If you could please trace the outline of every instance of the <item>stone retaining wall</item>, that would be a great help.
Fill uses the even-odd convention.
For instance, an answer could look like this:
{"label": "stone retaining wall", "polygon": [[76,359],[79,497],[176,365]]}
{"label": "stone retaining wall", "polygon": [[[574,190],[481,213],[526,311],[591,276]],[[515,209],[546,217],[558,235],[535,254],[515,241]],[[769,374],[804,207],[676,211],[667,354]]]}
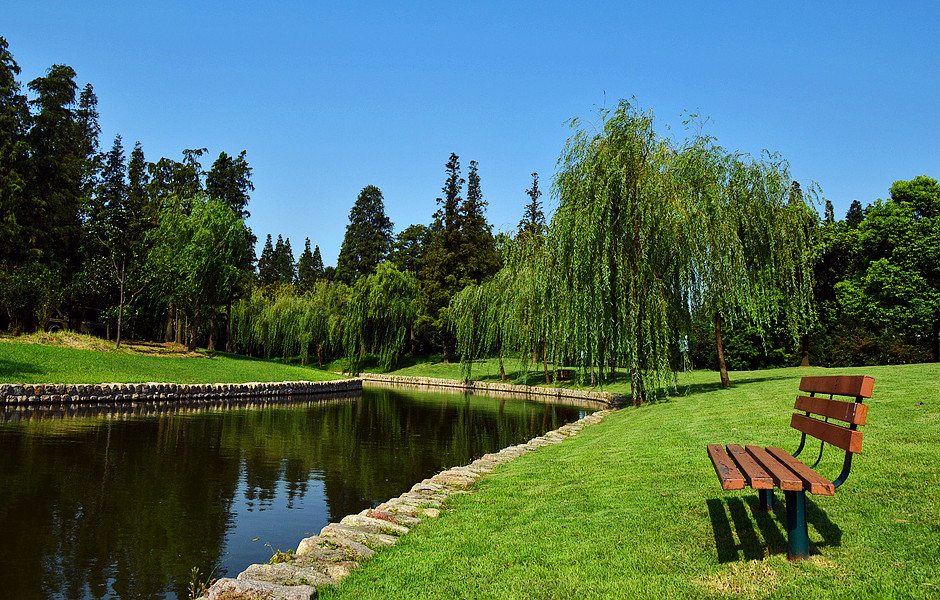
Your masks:
{"label": "stone retaining wall", "polygon": [[564,388],[555,388],[471,381],[363,373],[359,376],[367,385],[390,386],[400,386],[404,385],[425,388],[436,388],[466,390],[474,394],[504,396],[587,406],[597,408],[598,403],[608,406],[619,406],[624,398],[608,392],[602,392]]}
{"label": "stone retaining wall", "polygon": [[315,382],[306,381],[280,382],[221,383],[213,384],[139,383],[77,384],[0,384],[0,406],[39,404],[91,404],[156,401],[173,401],[182,402],[212,400],[230,400],[266,397],[284,399],[295,397],[307,397],[313,394],[330,394],[362,390],[362,380],[357,377],[343,380]]}

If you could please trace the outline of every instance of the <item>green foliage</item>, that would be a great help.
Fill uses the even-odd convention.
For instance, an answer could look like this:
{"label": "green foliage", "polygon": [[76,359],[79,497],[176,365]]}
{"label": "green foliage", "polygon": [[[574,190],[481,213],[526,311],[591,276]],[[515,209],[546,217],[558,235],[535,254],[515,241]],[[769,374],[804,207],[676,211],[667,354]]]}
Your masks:
{"label": "green foliage", "polygon": [[451,336],[447,326],[451,313],[448,305],[452,297],[468,285],[479,284],[496,273],[500,267],[500,259],[491,229],[484,216],[486,203],[483,199],[477,165],[473,160],[470,164],[469,179],[466,201],[461,196],[465,180],[461,177],[459,157],[453,152],[444,168],[447,175],[442,191],[445,197],[437,199],[439,207],[430,230],[430,239],[424,254],[424,265],[419,277],[424,301],[420,321],[429,331],[430,335],[438,345],[443,347],[446,360],[452,347]]}
{"label": "green foliage", "polygon": [[344,239],[337,262],[335,279],[351,285],[360,277],[375,272],[378,265],[386,259],[392,242],[391,232],[393,225],[385,213],[382,193],[377,187],[370,185],[363,188],[350,212]]}
{"label": "green foliage", "polygon": [[356,374],[360,368],[359,360],[368,352],[378,354],[381,365],[387,368],[395,362],[401,351],[405,338],[415,319],[418,296],[418,283],[413,275],[399,271],[387,263],[381,263],[374,274],[360,277],[350,290],[343,327],[343,345],[347,358],[351,360],[350,369]]}
{"label": "green foliage", "polygon": [[239,268],[247,251],[243,222],[225,202],[200,195],[188,202],[193,206],[189,214],[166,208],[161,214],[159,226],[151,232],[150,238],[152,245],[149,262],[153,270],[169,288],[168,296],[183,310],[193,318],[189,346],[191,350],[195,348],[201,317],[211,313],[217,307],[227,301],[239,277]]}
{"label": "green foliage", "polygon": [[[553,186],[560,203],[543,245],[538,238],[516,240],[496,289],[469,290],[452,304],[450,310],[465,363],[498,348],[514,352],[523,359],[541,352],[544,361],[559,364],[577,363],[582,374],[620,364],[630,372],[634,402],[642,403],[647,390],[669,387],[675,358],[675,341],[688,330],[693,313],[717,319],[723,314],[748,322],[762,331],[782,312],[795,333],[810,319],[811,282],[809,236],[815,217],[806,202],[809,196],[791,181],[785,162],[772,155],[760,161],[724,151],[709,138],[696,137],[679,148],[656,133],[654,119],[623,100],[615,110],[603,112],[603,131],[579,130],[567,141]],[[484,334],[475,330],[477,326],[494,329]],[[490,309],[500,316],[488,319]]]}

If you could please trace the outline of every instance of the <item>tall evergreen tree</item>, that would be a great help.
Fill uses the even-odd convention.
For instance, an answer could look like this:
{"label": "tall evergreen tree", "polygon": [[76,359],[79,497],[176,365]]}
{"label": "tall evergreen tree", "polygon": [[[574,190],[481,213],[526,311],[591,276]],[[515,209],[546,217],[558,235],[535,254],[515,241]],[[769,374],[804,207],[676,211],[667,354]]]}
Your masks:
{"label": "tall evergreen tree", "polygon": [[0,237],[4,242],[0,247],[0,268],[9,267],[22,260],[26,247],[21,241],[20,231],[26,206],[26,190],[28,147],[26,136],[29,128],[30,116],[26,96],[20,93],[21,85],[17,79],[21,70],[8,49],[8,42],[0,35]]}
{"label": "tall evergreen tree", "polygon": [[28,241],[41,257],[40,261],[46,264],[57,264],[63,267],[76,267],[81,227],[79,213],[82,190],[82,175],[86,157],[82,134],[75,113],[76,92],[75,71],[67,65],[52,65],[45,76],[30,81],[29,87],[37,97],[30,101],[36,112],[34,123],[30,131],[31,165],[28,185],[32,196],[29,214],[25,224],[29,229]]}
{"label": "tall evergreen tree", "polygon": [[295,261],[293,255],[289,238],[285,239],[279,234],[274,247],[272,263],[273,262],[274,281],[282,284],[293,284],[296,278],[295,267]]}
{"label": "tall evergreen tree", "polygon": [[313,254],[312,269],[315,277],[319,279],[324,277],[324,267],[321,252],[318,245],[316,245]]}
{"label": "tall evergreen tree", "polygon": [[431,235],[431,231],[428,226],[420,224],[412,224],[396,235],[389,254],[389,261],[393,263],[398,270],[415,274],[421,273],[424,263],[424,258]]}
{"label": "tall evergreen tree", "polygon": [[94,196],[99,183],[98,178],[107,155],[99,155],[99,137],[101,129],[98,121],[99,115],[97,107],[98,100],[93,88],[92,84],[88,83],[83,87],[79,97],[79,102],[76,117],[79,130],[79,151],[82,160],[81,173],[81,200],[84,207],[91,207],[83,210],[83,214],[93,213],[100,209]]}
{"label": "tall evergreen tree", "polygon": [[260,257],[258,261],[258,276],[259,280],[262,285],[270,285],[276,281],[276,268],[274,248],[271,234],[268,234]]}
{"label": "tall evergreen tree", "polygon": [[834,213],[834,209],[833,205],[831,201],[827,199],[825,203],[823,222],[829,224],[833,224],[835,221]]}
{"label": "tall evergreen tree", "polygon": [[852,229],[857,229],[864,219],[865,215],[861,204],[857,199],[852,201],[845,218],[845,222],[848,227]]}
{"label": "tall evergreen tree", "polygon": [[304,249],[299,258],[296,267],[298,285],[305,290],[309,290],[316,282],[318,278],[317,272],[314,265],[314,256],[312,251],[309,237],[306,237]]}
{"label": "tall evergreen tree", "polygon": [[467,183],[467,196],[460,208],[460,232],[459,261],[463,268],[461,284],[478,283],[491,276],[500,268],[500,260],[491,226],[486,220],[485,213],[487,203],[483,198],[477,162],[472,160],[469,164]]}
{"label": "tall evergreen tree", "polygon": [[254,186],[250,179],[252,170],[246,159],[246,151],[242,150],[238,157],[234,159],[222,151],[206,175],[206,191],[209,196],[223,200],[242,218],[247,218],[251,215],[246,208],[250,198],[249,193],[254,190]]}
{"label": "tall evergreen tree", "polygon": [[393,224],[385,213],[383,194],[377,186],[369,185],[362,189],[349,214],[349,220],[337,263],[336,277],[339,282],[352,283],[361,276],[373,273],[378,265],[386,259],[391,245]]}
{"label": "tall evergreen tree", "polygon": [[543,195],[538,186],[538,172],[531,174],[533,179],[532,186],[526,192],[530,199],[529,203],[526,206],[524,215],[518,226],[519,234],[531,237],[539,237],[544,236],[546,228],[546,219],[542,207],[542,202],[538,199]]}

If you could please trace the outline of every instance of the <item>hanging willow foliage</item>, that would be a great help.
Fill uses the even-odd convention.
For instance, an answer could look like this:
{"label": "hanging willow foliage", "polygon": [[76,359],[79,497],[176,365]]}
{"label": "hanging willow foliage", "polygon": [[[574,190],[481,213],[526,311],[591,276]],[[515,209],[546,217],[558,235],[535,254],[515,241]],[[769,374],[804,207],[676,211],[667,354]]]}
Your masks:
{"label": "hanging willow foliage", "polygon": [[373,274],[360,277],[349,293],[342,333],[343,347],[352,372],[357,373],[361,367],[361,360],[367,351],[377,354],[382,366],[388,368],[397,360],[409,328],[414,321],[419,288],[416,278],[409,273],[398,271],[389,263],[381,263]]}
{"label": "hanging willow foliage", "polygon": [[502,271],[488,283],[461,292],[450,306],[464,362],[494,350],[515,352],[524,361],[539,353],[557,363],[578,364],[582,374],[622,366],[629,371],[634,403],[643,403],[648,389],[673,387],[676,341],[688,330],[693,311],[744,319],[763,329],[782,309],[796,330],[811,316],[811,274],[808,250],[814,212],[806,202],[815,196],[815,188],[803,193],[791,180],[786,163],[772,154],[758,160],[724,151],[709,138],[699,136],[679,147],[655,133],[653,117],[622,100],[614,110],[602,112],[603,124],[601,131],[586,131],[574,120],[576,131],[563,149],[552,189],[559,203],[544,243],[515,243]]}
{"label": "hanging willow foliage", "polygon": [[233,337],[237,347],[251,354],[257,350],[266,357],[280,355],[285,361],[294,356],[299,356],[301,363],[307,364],[312,349],[316,351],[319,365],[322,366],[323,352],[334,352],[339,347],[340,333],[348,287],[342,284],[320,281],[303,295],[296,295],[293,287],[257,288],[233,306]]}

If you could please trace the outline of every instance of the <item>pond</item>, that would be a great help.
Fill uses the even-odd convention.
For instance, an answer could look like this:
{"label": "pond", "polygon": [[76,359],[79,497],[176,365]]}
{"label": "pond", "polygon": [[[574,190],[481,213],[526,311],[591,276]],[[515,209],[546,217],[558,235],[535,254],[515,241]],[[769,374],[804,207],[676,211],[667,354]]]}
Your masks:
{"label": "pond", "polygon": [[265,403],[230,410],[170,408],[151,415],[130,411],[75,417],[55,410],[0,410],[0,596],[19,599],[185,599],[193,567],[214,578],[235,575],[252,563],[267,562],[274,550],[295,548],[302,538],[318,533],[321,527],[407,491],[413,484],[450,467],[468,464],[481,455],[523,442],[588,414],[590,409],[452,393],[366,388],[360,396],[286,404]]}

